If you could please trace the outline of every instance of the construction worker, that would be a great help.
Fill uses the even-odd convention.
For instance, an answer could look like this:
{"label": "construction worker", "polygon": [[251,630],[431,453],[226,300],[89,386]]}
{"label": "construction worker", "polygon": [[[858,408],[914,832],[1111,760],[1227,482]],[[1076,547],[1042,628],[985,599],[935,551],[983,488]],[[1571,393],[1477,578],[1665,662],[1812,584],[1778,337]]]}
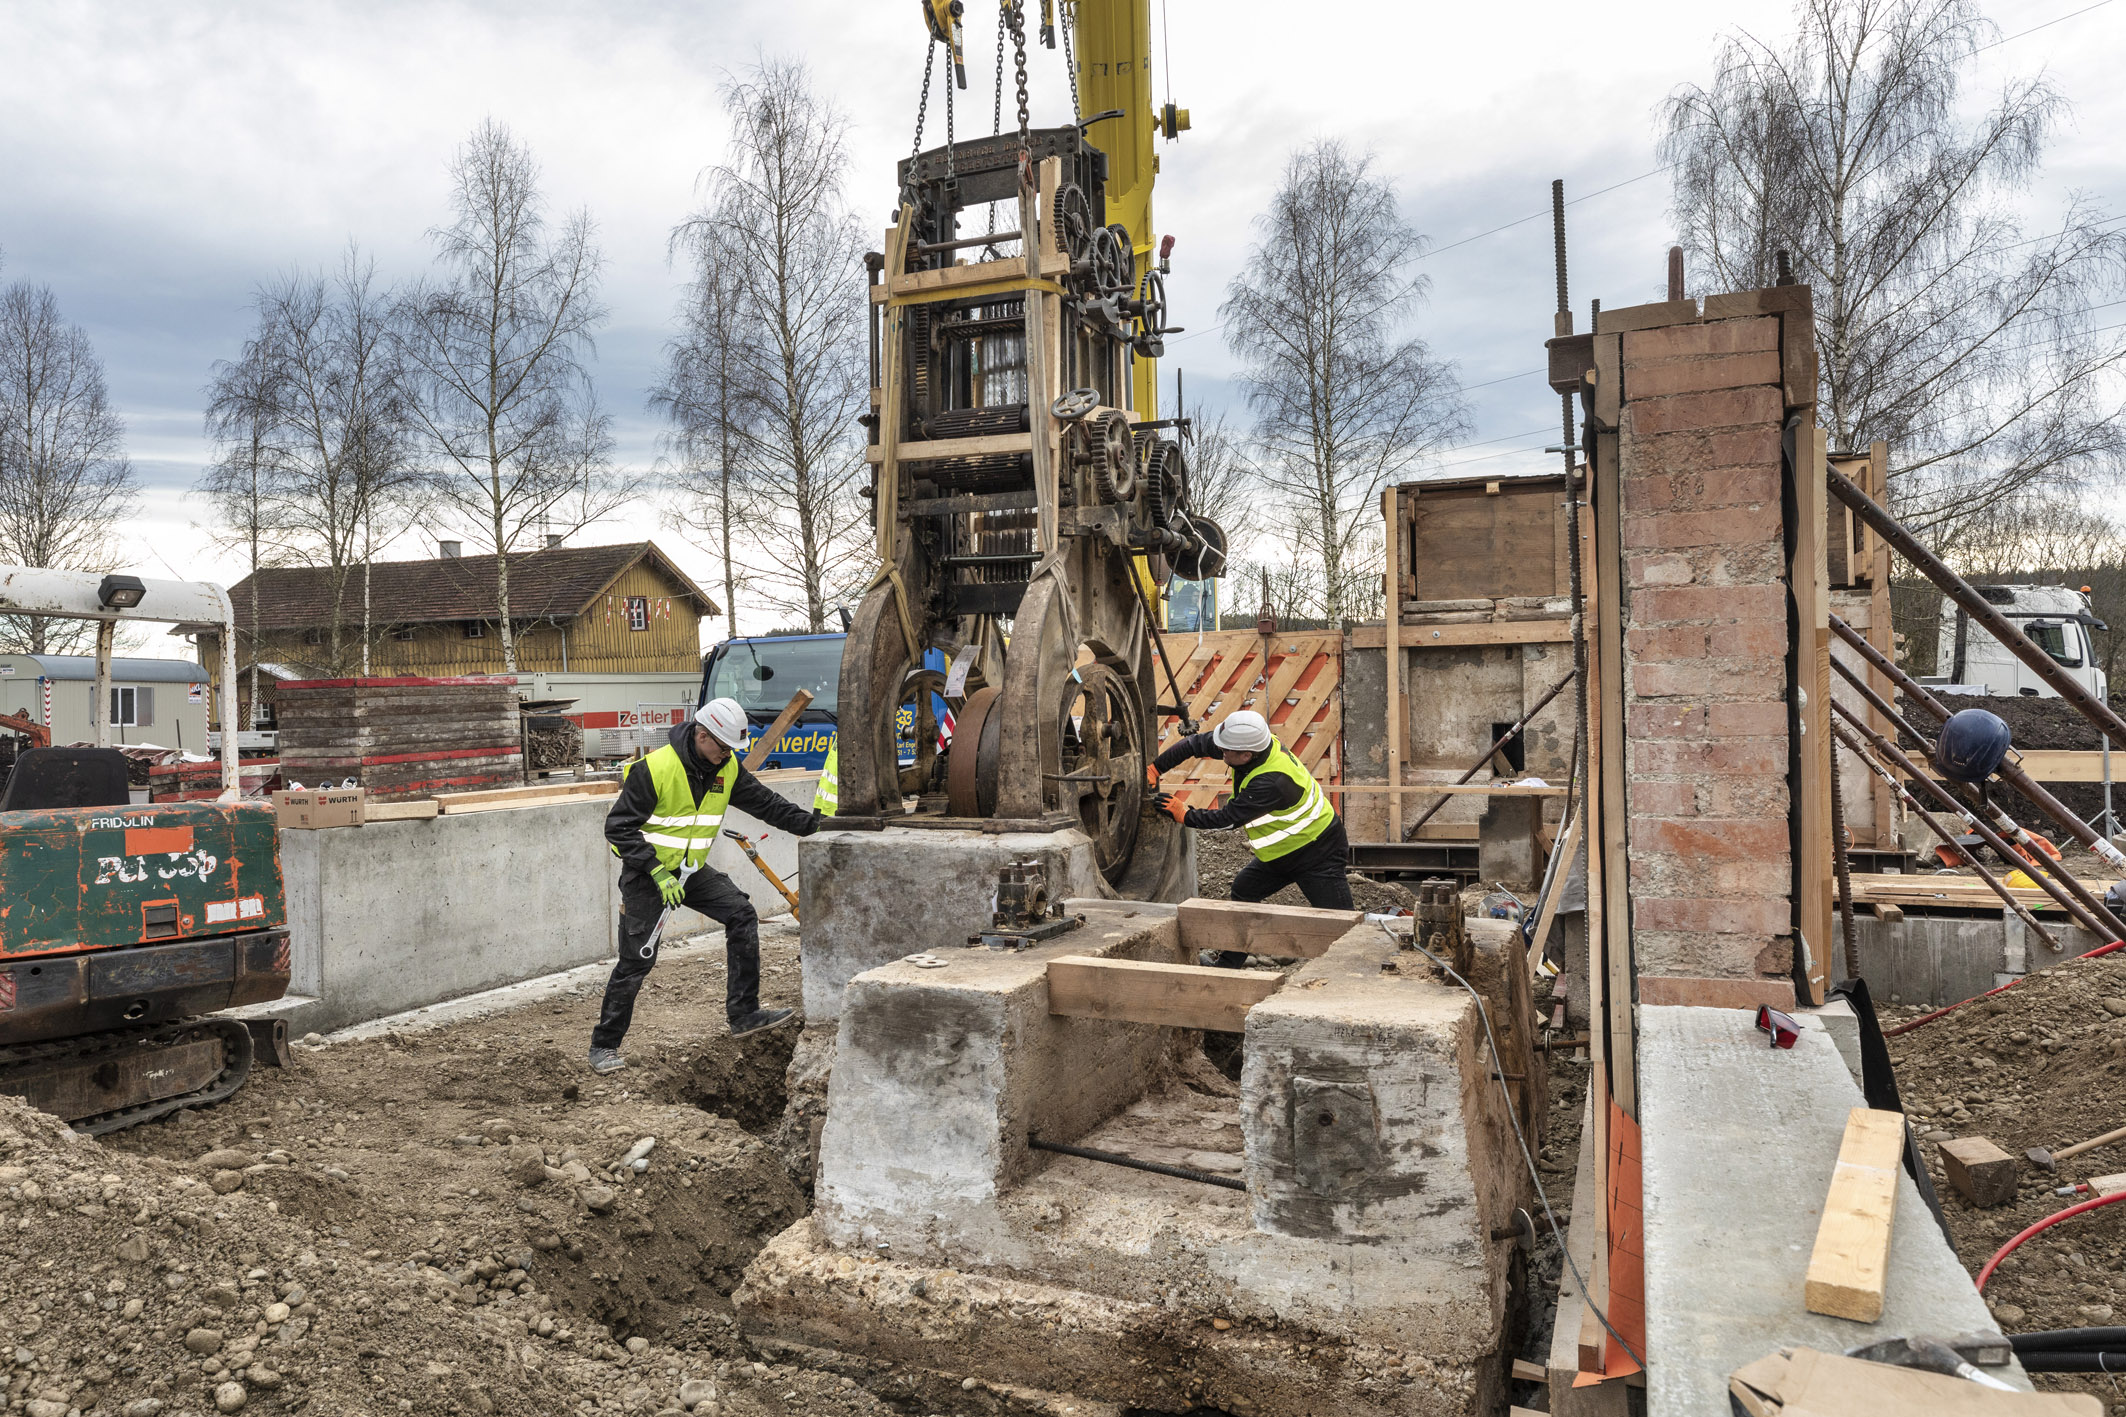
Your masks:
{"label": "construction worker", "polygon": [[[1200,830],[1242,829],[1256,859],[1234,875],[1229,896],[1239,902],[1263,901],[1287,885],[1297,883],[1310,906],[1347,909],[1354,907],[1347,875],[1347,839],[1343,825],[1310,773],[1278,742],[1263,715],[1250,709],[1235,712],[1211,732],[1184,737],[1158,756],[1146,772],[1158,806],[1184,827]],[[1219,757],[1230,767],[1235,785],[1224,806],[1211,809],[1188,808],[1158,787],[1160,776],[1186,760]],[[1242,951],[1205,952],[1202,962],[1232,968],[1244,967],[1248,955]]]}
{"label": "construction worker", "polygon": [[750,725],[744,710],[733,699],[719,698],[701,707],[691,721],[674,727],[667,743],[630,764],[604,830],[612,850],[622,861],[619,959],[609,979],[600,1018],[592,1034],[588,1062],[595,1073],[610,1073],[625,1065],[618,1049],[630,1025],[635,1000],[658,952],[652,934],[667,911],[686,905],[724,926],[727,976],[726,1012],[734,1037],[775,1027],[793,1018],[791,1010],[760,1007],[758,914],[743,890],[705,862],[727,811],[734,808],[800,837],[817,832],[820,814],[793,805],[759,782],[738,759]]}
{"label": "construction worker", "polygon": [[838,805],[838,732],[836,738],[832,740],[823,764],[813,803],[813,810],[823,817],[835,816]]}

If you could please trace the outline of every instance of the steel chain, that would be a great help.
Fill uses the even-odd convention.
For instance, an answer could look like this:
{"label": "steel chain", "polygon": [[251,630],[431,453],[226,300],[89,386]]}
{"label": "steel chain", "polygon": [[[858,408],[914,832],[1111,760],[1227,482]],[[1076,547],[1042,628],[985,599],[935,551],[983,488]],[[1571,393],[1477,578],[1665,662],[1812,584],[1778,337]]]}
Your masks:
{"label": "steel chain", "polygon": [[956,85],[948,75],[945,92],[945,99],[947,130],[947,141],[945,149],[945,183],[948,195],[956,184],[956,170],[954,149],[955,137],[955,105],[954,92]]}
{"label": "steel chain", "polygon": [[937,45],[933,42],[926,47],[926,59],[919,102],[908,176],[904,184],[902,196],[906,200],[912,202],[915,194],[917,177],[917,161],[922,150],[922,140],[925,123]]}
{"label": "steel chain", "polygon": [[1075,63],[1072,16],[1075,6],[1067,0],[1058,0],[1063,49],[1071,96],[1073,124],[1082,123],[1082,115],[1076,61]]}
{"label": "steel chain", "polygon": [[1022,161],[1031,165],[1026,48],[1024,26],[1024,0],[1010,0],[1008,11],[1014,50],[1018,126]]}
{"label": "steel chain", "polygon": [[[993,106],[992,138],[1001,135],[1002,95],[1004,67],[1004,49],[1007,25],[1000,8],[995,57]],[[997,229],[996,203],[992,200],[988,205],[987,234],[993,237]],[[992,249],[989,253],[993,258],[995,253]]]}

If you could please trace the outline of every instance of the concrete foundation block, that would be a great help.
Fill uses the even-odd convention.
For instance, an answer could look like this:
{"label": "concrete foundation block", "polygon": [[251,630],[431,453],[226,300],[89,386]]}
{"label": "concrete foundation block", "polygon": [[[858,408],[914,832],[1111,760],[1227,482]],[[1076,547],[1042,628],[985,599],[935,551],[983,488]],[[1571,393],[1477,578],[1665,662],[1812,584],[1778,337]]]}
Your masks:
{"label": "concrete foundation block", "polygon": [[1536,830],[1541,818],[1541,797],[1490,797],[1478,822],[1479,869],[1485,883],[1501,882],[1519,891],[1539,883],[1545,863],[1536,841]]}

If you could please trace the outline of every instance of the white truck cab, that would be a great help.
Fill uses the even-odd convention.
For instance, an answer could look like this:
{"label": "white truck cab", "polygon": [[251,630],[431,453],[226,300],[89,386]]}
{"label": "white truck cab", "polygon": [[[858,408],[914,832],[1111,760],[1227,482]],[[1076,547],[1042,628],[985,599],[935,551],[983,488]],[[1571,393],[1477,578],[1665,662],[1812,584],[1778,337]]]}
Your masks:
{"label": "white truck cab", "polygon": [[[2100,700],[2108,697],[2105,676],[2098,667],[2090,632],[2109,628],[2092,613],[2086,592],[2064,586],[1976,584],[1973,588]],[[1935,674],[1921,681],[1944,692],[2004,696],[2057,697],[2054,691],[1952,600],[1942,600]]]}

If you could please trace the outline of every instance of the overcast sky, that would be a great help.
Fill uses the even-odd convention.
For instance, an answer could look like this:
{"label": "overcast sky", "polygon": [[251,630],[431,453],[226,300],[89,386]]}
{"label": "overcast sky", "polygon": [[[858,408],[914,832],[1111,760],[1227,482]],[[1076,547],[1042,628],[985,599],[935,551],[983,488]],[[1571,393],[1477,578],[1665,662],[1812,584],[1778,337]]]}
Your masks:
{"label": "overcast sky", "polygon": [[[680,276],[666,262],[666,241],[724,144],[717,85],[763,52],[803,59],[852,122],[851,199],[881,228],[893,204],[892,164],[909,149],[926,39],[913,0],[555,4],[89,5],[0,0],[0,280],[47,283],[102,355],[147,497],[127,539],[135,570],[233,581],[242,567],[207,544],[203,507],[186,496],[208,454],[200,432],[201,387],[245,337],[253,288],[280,273],[331,265],[350,239],[375,256],[387,281],[425,270],[427,230],[445,218],[447,158],[483,115],[506,121],[538,156],[554,209],[588,208],[600,231],[612,317],[599,337],[597,384],[628,462],[653,460],[660,424],[643,407],[672,327]],[[1548,216],[1478,235],[1547,210],[1549,180],[1565,179],[1569,211],[1574,306],[1659,299],[1672,227],[1653,149],[1656,107],[1677,83],[1707,80],[1718,34],[1731,27],[1779,37],[1789,28],[1786,3],[1645,0],[1594,23],[1585,5],[1421,6],[1375,1],[1298,7],[1259,0],[1154,0],[1154,98],[1191,109],[1194,129],[1162,150],[1154,224],[1178,239],[1169,293],[1178,325],[1164,369],[1186,371],[1191,404],[1230,400],[1232,367],[1214,313],[1287,152],[1321,135],[1373,150],[1411,222],[1437,249],[1423,264],[1434,285],[1414,325],[1468,386],[1476,431],[1439,461],[1477,471],[1536,471],[1556,433],[1557,403],[1536,372],[1554,306]],[[2028,212],[2035,233],[2070,189],[2124,212],[2126,5],[2075,0],[1998,0],[1987,13],[2012,39],[1980,57],[1974,103],[2012,76],[2044,70],[2075,106]],[[987,133],[994,10],[969,0],[971,69],[960,132]],[[647,506],[578,540],[655,539],[704,579],[713,564]],[[1033,51],[1035,125],[1068,119],[1060,55]],[[943,137],[938,104],[925,145]]]}

